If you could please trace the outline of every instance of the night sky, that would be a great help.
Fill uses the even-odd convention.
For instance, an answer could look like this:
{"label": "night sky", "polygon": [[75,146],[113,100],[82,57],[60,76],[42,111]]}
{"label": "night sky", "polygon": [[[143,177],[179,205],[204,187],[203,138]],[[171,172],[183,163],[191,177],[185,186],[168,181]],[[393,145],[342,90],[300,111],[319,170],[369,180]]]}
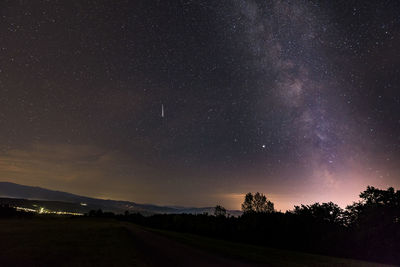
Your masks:
{"label": "night sky", "polygon": [[0,1],[0,180],[37,186],[90,196],[166,205],[209,206],[220,204],[228,208],[239,209],[245,193],[260,191],[275,203],[275,207],[282,210],[291,209],[294,204],[332,201],[342,206],[352,203],[368,185],[400,188],[400,1],[277,1],[234,0],[128,1]]}

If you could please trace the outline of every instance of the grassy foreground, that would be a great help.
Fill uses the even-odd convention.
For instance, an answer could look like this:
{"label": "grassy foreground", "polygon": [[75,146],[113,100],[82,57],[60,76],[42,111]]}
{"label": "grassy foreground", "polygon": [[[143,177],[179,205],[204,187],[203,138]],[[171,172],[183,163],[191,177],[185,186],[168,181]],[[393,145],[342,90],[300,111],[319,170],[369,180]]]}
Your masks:
{"label": "grassy foreground", "polygon": [[[110,219],[94,218],[64,218],[37,217],[22,219],[0,219],[0,266],[147,266],[144,253],[156,257],[163,254],[158,251],[142,251],[146,248],[141,240],[134,235],[133,224]],[[241,260],[241,262],[264,264],[271,266],[382,266],[384,265],[360,261],[315,255],[229,242],[188,234],[164,231],[145,228],[156,235],[167,237],[167,247],[170,242],[177,242],[185,244],[189,247],[194,247],[207,253],[224,257]],[[172,251],[170,257],[178,259],[182,251]]]}
{"label": "grassy foreground", "polygon": [[121,226],[119,222],[107,220],[91,220],[83,218],[45,218],[19,219],[0,219],[0,266],[143,266],[137,258],[137,251],[135,247],[135,241],[126,228]]}
{"label": "grassy foreground", "polygon": [[269,266],[361,266],[369,267],[376,266],[391,266],[383,264],[350,259],[340,258],[313,254],[263,247],[226,241],[185,233],[180,233],[147,228],[150,231],[156,232],[160,234],[183,243],[214,253],[228,257]]}

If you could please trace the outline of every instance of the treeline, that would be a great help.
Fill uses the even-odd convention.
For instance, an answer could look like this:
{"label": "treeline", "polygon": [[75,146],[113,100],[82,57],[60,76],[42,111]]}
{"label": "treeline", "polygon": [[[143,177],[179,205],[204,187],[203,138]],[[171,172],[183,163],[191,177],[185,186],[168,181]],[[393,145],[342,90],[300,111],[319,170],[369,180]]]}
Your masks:
{"label": "treeline", "polygon": [[34,216],[34,214],[30,212],[20,211],[13,207],[8,204],[0,204],[0,218],[10,218],[14,217],[18,218],[25,217],[30,217]]}
{"label": "treeline", "polygon": [[147,217],[137,214],[114,215],[110,213],[92,212],[90,216],[111,217],[126,220],[149,227],[167,230],[191,233],[235,241],[286,249],[373,261],[396,264],[400,264],[400,191],[396,191],[392,188],[382,190],[369,186],[360,196],[361,200],[343,209],[331,202],[327,203],[308,205],[295,206],[294,210],[283,213],[275,211],[273,203],[260,193],[252,194],[247,194],[242,205],[243,215],[239,217],[228,216],[225,209],[221,206],[216,206],[214,215],[205,214],[197,215],[186,214],[164,215],[160,214]]}
{"label": "treeline", "polygon": [[[215,207],[215,214],[159,214],[147,217],[137,213],[132,214],[128,212],[118,215],[100,210],[90,212],[85,216],[93,218],[112,218],[136,223],[144,226],[173,231],[192,233],[217,238],[265,246],[316,253],[327,255],[360,259],[400,265],[400,191],[392,188],[382,190],[369,186],[360,196],[361,200],[343,209],[331,202],[308,205],[295,206],[294,210],[283,213],[275,211],[273,203],[264,195],[260,193],[246,195],[242,205],[243,215],[236,217],[229,216],[225,208],[219,205]],[[0,206],[0,217],[19,216],[32,216],[32,214],[17,211],[13,208],[8,206]]]}

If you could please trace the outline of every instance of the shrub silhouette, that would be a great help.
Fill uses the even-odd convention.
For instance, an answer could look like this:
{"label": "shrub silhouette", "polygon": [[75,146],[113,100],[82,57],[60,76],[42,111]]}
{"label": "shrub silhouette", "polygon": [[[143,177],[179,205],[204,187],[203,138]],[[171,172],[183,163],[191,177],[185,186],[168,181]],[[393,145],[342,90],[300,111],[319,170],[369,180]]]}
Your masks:
{"label": "shrub silhouette", "polygon": [[217,217],[225,217],[227,212],[225,208],[219,205],[217,205],[214,209],[214,215]]}

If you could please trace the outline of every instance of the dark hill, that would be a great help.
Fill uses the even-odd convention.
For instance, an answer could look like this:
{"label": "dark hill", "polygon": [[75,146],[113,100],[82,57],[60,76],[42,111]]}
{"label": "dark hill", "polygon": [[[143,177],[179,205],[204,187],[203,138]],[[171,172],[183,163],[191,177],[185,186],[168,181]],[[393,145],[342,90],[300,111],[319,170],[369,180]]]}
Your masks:
{"label": "dark hill", "polygon": [[[122,213],[126,211],[132,212],[139,212],[144,215],[148,215],[160,213],[171,214],[180,214],[185,213],[200,214],[206,212],[213,214],[213,207],[196,208],[186,207],[176,207],[160,206],[148,204],[138,204],[133,202],[127,201],[108,200],[93,198],[82,196],[60,191],[56,191],[43,188],[23,185],[7,182],[0,182],[0,197],[5,198],[10,198],[34,200],[40,200],[72,203],[79,204],[79,211],[82,212],[82,210],[87,211],[94,209],[101,209],[104,211],[110,211],[116,213]],[[235,216],[240,215],[241,211],[229,211],[230,214]],[[81,203],[86,205],[81,207]]]}

